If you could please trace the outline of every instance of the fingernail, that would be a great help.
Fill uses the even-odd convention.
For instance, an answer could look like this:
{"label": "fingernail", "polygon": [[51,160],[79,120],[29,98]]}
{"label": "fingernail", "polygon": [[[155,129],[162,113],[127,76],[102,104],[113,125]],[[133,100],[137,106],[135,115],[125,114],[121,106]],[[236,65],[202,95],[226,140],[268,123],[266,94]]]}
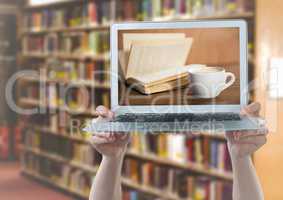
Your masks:
{"label": "fingernail", "polygon": [[98,106],[96,109],[97,112],[101,112],[104,113],[105,112],[105,108],[102,106]]}

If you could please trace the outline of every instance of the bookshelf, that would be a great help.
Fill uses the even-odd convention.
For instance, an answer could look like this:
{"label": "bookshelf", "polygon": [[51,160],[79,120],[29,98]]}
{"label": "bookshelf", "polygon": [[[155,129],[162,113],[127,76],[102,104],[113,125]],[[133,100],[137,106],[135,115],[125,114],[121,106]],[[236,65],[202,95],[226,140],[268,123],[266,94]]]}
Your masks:
{"label": "bookshelf", "polygon": [[[203,1],[179,0],[109,0],[105,1],[87,0],[65,0],[57,3],[38,5],[26,5],[22,11],[22,25],[19,37],[22,43],[22,49],[19,58],[24,69],[33,69],[41,72],[39,77],[22,77],[19,83],[21,90],[18,104],[25,108],[38,108],[49,112],[27,116],[21,116],[26,123],[23,140],[21,161],[23,174],[36,180],[43,182],[77,197],[87,199],[90,188],[91,181],[99,166],[99,155],[91,148],[86,136],[79,133],[78,127],[97,116],[94,110],[97,105],[110,105],[109,94],[110,85],[109,76],[105,75],[87,76],[97,70],[109,71],[109,32],[111,23],[129,21],[156,21],[232,19],[243,19],[249,22],[249,65],[254,66],[253,41],[254,1],[233,0],[220,0],[219,6],[212,2],[204,4]],[[229,195],[233,179],[225,145],[225,135],[205,132],[189,137],[182,138],[186,143],[181,150],[192,151],[191,155],[180,158],[160,151],[170,151],[169,139],[165,139],[167,149],[164,149],[164,138],[157,136],[140,138],[134,134],[125,159],[122,179],[123,191],[123,199],[153,199],[153,197],[176,200],[187,199],[195,199],[197,194],[201,198],[209,198],[207,189],[211,190],[218,199],[232,199]],[[64,97],[60,96],[60,90],[66,88],[74,88]],[[181,185],[194,184],[194,192],[185,190]],[[161,176],[170,179],[166,186],[160,186]],[[76,88],[85,88],[88,93],[87,97],[83,97]],[[152,172],[155,180],[142,180]],[[89,106],[81,109],[77,106],[84,101]],[[147,141],[148,147],[141,147],[141,141]],[[84,181],[83,186],[78,186],[76,182]],[[66,177],[70,177],[71,184],[67,184]],[[72,128],[73,122],[80,125]],[[94,155],[93,159],[89,159],[89,154]],[[46,148],[48,144],[52,146],[50,150]],[[204,149],[207,144],[211,149]],[[59,146],[63,152],[58,151]],[[51,170],[56,168],[56,173]]]}
{"label": "bookshelf", "polygon": [[[162,158],[153,153],[140,153],[135,150],[130,148],[127,152],[125,156],[140,159],[142,160],[155,162],[160,164],[169,166],[182,169],[198,172],[198,173],[208,175],[214,177],[223,179],[232,181],[232,174],[229,172],[222,172],[212,169],[206,169],[193,163],[185,163],[179,162],[165,158]],[[52,134],[61,137],[76,141],[81,143],[85,143],[88,144],[89,142],[86,137],[78,136],[74,134],[68,133],[61,133],[57,131],[52,131],[50,128],[46,127],[39,126],[33,125],[35,126],[29,126],[28,128],[32,129],[41,133],[42,134]],[[224,140],[221,135],[217,136],[210,134],[211,135],[206,135],[206,137],[219,138]]]}

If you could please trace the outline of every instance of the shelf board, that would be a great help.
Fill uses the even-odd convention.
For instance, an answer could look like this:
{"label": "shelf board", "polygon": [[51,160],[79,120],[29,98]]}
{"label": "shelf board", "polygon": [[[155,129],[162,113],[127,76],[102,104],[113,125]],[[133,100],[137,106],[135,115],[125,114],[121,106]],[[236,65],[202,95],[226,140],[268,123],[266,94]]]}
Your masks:
{"label": "shelf board", "polygon": [[34,78],[36,77],[24,77],[20,78],[21,81],[30,82],[36,82],[53,83],[60,84],[71,85],[84,86],[88,87],[97,88],[110,89],[110,84],[108,84],[108,82],[103,83],[97,82],[93,80],[71,80],[55,79],[51,79],[44,77]]}
{"label": "shelf board", "polygon": [[79,60],[86,61],[84,60],[102,61],[109,61],[110,59],[109,53],[102,54],[98,55],[74,53],[73,54],[65,53],[54,53],[50,54],[38,53],[29,52],[31,53],[25,53],[21,54],[22,57],[27,58],[45,59],[50,58],[55,58],[65,60]]}
{"label": "shelf board", "polygon": [[161,164],[174,167],[192,171],[202,174],[203,174],[217,178],[224,179],[230,181],[234,180],[231,172],[223,172],[216,169],[207,169],[201,166],[194,163],[188,163],[190,162],[183,163],[171,160],[167,158],[163,158],[158,156],[154,154],[146,153],[141,153],[133,151],[131,151],[131,150],[127,152],[127,156],[133,157],[145,160],[150,161]]}
{"label": "shelf board", "polygon": [[80,109],[74,110],[76,109],[71,109],[64,107],[66,108],[59,106],[54,106],[46,105],[42,104],[39,100],[35,99],[28,98],[22,97],[21,97],[18,102],[19,102],[19,105],[33,107],[37,107],[46,109],[51,110],[61,110],[67,112],[72,115],[85,115],[90,116],[97,117],[97,113],[94,111],[90,111],[90,109],[78,110]]}
{"label": "shelf board", "polygon": [[21,34],[24,35],[41,34],[51,33],[62,32],[75,32],[92,31],[98,30],[102,31],[105,30],[109,30],[110,26],[110,24],[100,24],[102,25],[96,24],[98,25],[85,25],[73,27],[60,27],[54,28],[35,28],[28,30],[23,30]]}
{"label": "shelf board", "polygon": [[218,13],[209,15],[197,16],[186,15],[174,16],[158,17],[151,19],[154,21],[173,21],[193,20],[205,20],[224,19],[245,19],[254,17],[254,13],[250,11],[246,11],[246,12],[225,13]]}
{"label": "shelf board", "polygon": [[160,197],[161,199],[172,200],[182,200],[178,196],[171,193],[165,190],[159,189],[157,189],[151,186],[142,185],[131,180],[132,179],[126,178],[122,178],[121,180],[123,185],[145,193]]}
{"label": "shelf board", "polygon": [[73,189],[65,185],[63,185],[55,181],[51,180],[51,179],[41,175],[36,172],[26,169],[22,169],[21,171],[23,174],[33,178],[39,181],[41,181],[49,184],[58,188],[71,194],[73,194],[83,198],[88,199],[88,194],[85,194],[79,191]]}

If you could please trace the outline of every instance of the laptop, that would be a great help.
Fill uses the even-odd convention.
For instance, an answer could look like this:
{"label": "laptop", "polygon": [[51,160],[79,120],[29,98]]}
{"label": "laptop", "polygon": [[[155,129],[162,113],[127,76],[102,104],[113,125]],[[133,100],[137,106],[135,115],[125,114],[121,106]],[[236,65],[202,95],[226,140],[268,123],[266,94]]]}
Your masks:
{"label": "laptop", "polygon": [[103,132],[107,131],[126,132],[136,131],[143,132],[164,132],[215,131],[252,130],[260,128],[263,124],[263,119],[240,116],[240,109],[247,105],[249,96],[248,79],[247,23],[242,20],[201,20],[199,21],[154,22],[119,23],[111,25],[111,110],[115,112],[115,117],[112,121],[98,122],[94,119],[84,130],[88,132]]}

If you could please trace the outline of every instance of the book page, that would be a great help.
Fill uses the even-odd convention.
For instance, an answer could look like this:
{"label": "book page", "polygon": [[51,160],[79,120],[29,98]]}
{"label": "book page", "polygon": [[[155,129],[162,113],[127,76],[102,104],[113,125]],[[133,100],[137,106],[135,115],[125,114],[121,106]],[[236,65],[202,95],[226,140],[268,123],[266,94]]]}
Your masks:
{"label": "book page", "polygon": [[127,70],[129,55],[129,51],[119,51],[118,54],[119,62],[121,69],[122,74],[121,74],[124,78],[126,75]]}
{"label": "book page", "polygon": [[186,38],[184,33],[124,33],[123,36],[123,50],[126,51],[130,51],[131,46],[133,41],[149,41],[151,42],[157,40],[170,40]]}
{"label": "book page", "polygon": [[179,39],[171,40],[163,41],[165,40],[159,41],[133,41],[130,53],[127,72],[126,74],[126,78],[132,77],[132,78],[145,76],[156,73],[162,73],[162,71],[172,70],[172,68],[178,68],[184,66],[192,45],[193,39],[191,38],[187,38],[183,39]]}
{"label": "book page", "polygon": [[134,77],[129,77],[128,80],[134,79],[142,84],[149,86],[158,84],[174,80],[181,78],[185,76],[188,76],[188,68],[184,67],[176,67],[178,68],[173,68],[166,70],[149,74],[146,74]]}

